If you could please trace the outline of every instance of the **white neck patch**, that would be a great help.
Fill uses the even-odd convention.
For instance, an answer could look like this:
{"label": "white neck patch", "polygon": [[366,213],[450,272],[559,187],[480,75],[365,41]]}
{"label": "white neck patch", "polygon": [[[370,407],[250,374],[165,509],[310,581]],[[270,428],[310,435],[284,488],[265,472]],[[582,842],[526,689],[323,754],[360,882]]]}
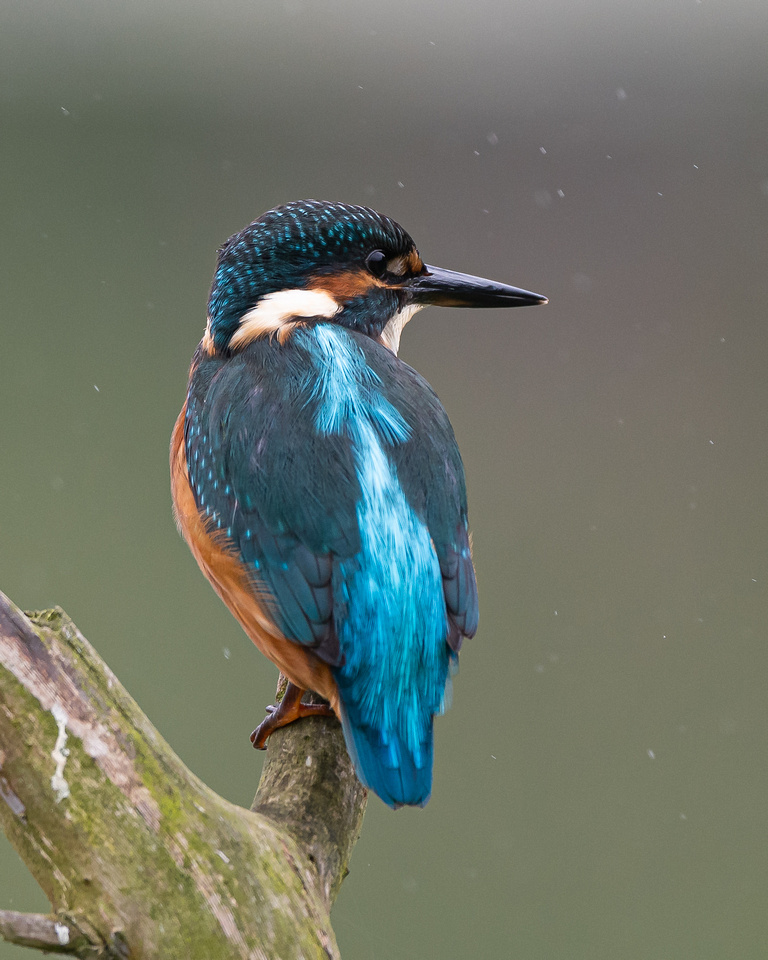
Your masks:
{"label": "white neck patch", "polygon": [[390,319],[382,331],[380,336],[383,343],[396,355],[398,354],[400,340],[403,328],[408,323],[415,313],[422,309],[424,305],[420,304],[410,304],[404,308]]}
{"label": "white neck patch", "polygon": [[338,312],[340,305],[326,291],[307,289],[289,289],[274,292],[265,296],[250,310],[241,317],[239,327],[230,340],[230,347],[241,347],[253,340],[273,333],[301,318],[323,317],[330,318]]}

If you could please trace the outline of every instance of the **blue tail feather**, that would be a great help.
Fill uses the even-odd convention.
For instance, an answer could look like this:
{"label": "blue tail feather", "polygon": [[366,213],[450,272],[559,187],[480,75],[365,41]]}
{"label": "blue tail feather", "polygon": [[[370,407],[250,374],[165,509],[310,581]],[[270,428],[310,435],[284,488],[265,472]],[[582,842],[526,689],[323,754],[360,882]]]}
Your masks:
{"label": "blue tail feather", "polygon": [[394,809],[404,805],[424,806],[429,799],[432,787],[433,743],[432,723],[430,719],[426,741],[420,745],[419,757],[414,755],[398,732],[392,731],[387,738],[379,731],[366,724],[354,722],[342,701],[342,724],[347,746],[358,776],[362,783],[377,794],[384,802]]}

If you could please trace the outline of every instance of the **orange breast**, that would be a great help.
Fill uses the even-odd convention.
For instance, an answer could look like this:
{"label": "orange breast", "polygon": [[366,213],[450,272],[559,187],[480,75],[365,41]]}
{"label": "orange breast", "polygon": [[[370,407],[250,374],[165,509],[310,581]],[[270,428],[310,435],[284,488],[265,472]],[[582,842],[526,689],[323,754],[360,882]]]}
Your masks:
{"label": "orange breast", "polygon": [[254,643],[280,670],[291,681],[302,688],[313,690],[328,699],[338,716],[338,690],[328,665],[315,656],[311,650],[286,638],[277,627],[269,612],[271,597],[242,563],[231,541],[219,531],[212,531],[198,511],[188,477],[184,441],[185,403],[174,427],[170,450],[171,484],[176,522],[203,573]]}

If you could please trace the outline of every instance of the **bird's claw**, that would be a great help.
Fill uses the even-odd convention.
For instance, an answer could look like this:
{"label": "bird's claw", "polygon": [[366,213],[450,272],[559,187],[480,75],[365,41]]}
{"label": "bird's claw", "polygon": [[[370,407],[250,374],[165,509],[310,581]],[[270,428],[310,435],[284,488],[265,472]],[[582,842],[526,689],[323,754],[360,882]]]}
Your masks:
{"label": "bird's claw", "polygon": [[265,750],[269,736],[277,729],[303,717],[314,716],[336,716],[328,703],[303,703],[301,699],[305,691],[289,681],[282,699],[278,704],[266,706],[267,715],[261,723],[250,735],[250,741],[255,749]]}

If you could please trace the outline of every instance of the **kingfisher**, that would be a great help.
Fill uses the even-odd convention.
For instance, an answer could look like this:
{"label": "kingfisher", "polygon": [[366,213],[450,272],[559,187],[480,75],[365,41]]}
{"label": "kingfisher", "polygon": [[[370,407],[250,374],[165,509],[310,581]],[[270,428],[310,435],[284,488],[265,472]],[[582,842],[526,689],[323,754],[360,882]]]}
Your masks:
{"label": "kingfisher", "polygon": [[[209,298],[206,330],[192,360],[186,397],[171,438],[171,474],[175,519],[200,568],[256,646],[273,661],[289,681],[284,696],[250,737],[263,750],[272,731],[300,718],[320,714],[338,716],[359,779],[391,807],[425,805],[432,790],[433,718],[445,708],[462,640],[475,634],[478,622],[478,595],[471,553],[463,463],[447,413],[427,381],[397,356],[402,330],[414,314],[427,305],[462,307],[514,307],[547,303],[547,298],[526,290],[425,264],[409,234],[397,222],[365,206],[308,200],[277,206],[234,235],[220,249]],[[328,705],[301,702],[307,689],[319,693]]]}

